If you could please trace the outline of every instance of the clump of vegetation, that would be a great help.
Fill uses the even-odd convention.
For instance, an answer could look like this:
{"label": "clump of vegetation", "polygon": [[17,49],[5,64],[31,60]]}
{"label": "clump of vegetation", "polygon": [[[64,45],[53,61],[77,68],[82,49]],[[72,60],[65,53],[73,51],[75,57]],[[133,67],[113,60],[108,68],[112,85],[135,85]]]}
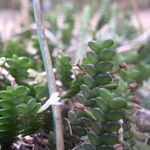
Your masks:
{"label": "clump of vegetation", "polygon": [[[64,3],[62,13],[48,12],[45,32],[48,39],[48,46],[50,50],[52,63],[54,68],[54,73],[57,80],[57,89],[59,93],[60,101],[62,112],[65,149],[84,150],[116,150],[118,146],[123,149],[140,149],[140,147],[149,148],[147,137],[145,141],[138,136],[137,132],[143,135],[139,128],[139,124],[137,124],[137,117],[135,116],[142,106],[149,109],[149,98],[139,94],[139,89],[143,89],[143,83],[148,82],[150,75],[149,46],[149,40],[139,46],[123,52],[118,52],[118,47],[122,46],[130,41],[135,42],[134,38],[139,34],[137,29],[131,24],[131,14],[125,12],[120,16],[121,11],[118,4],[111,3],[110,0],[101,0],[100,13],[98,22],[94,22],[94,30],[92,26],[93,18],[92,9],[90,5],[85,6],[81,15],[81,20],[79,29],[76,29],[76,22],[79,18],[75,19],[77,14],[74,9],[73,4],[69,3]],[[43,140],[51,149],[56,150],[56,145],[55,132],[52,114],[52,109],[48,109],[41,113],[38,112],[42,104],[49,100],[48,86],[43,62],[41,52],[39,45],[38,38],[32,30],[36,29],[27,29],[27,31],[21,33],[14,38],[11,38],[4,43],[0,40],[0,91],[0,146],[4,149],[10,149],[13,143],[19,139],[18,134],[23,136],[33,134],[42,130],[45,139]],[[32,6],[30,12],[31,22],[34,19]],[[62,15],[62,23],[59,19],[58,15]]]}
{"label": "clump of vegetation", "polygon": [[67,55],[66,55],[62,52],[60,52],[56,57],[56,63],[55,63],[57,71],[56,76],[58,80],[60,80],[63,85],[66,89],[69,89],[71,85],[72,78],[71,75],[72,75],[71,68],[72,70],[71,62],[71,58]]}
{"label": "clump of vegetation", "polygon": [[[130,121],[126,118],[128,118],[127,112],[131,111],[133,109],[130,105],[130,92],[127,86],[127,83],[113,73],[114,69],[114,65],[113,58],[116,52],[110,47],[113,45],[113,41],[109,40],[100,42],[94,41],[88,43],[92,51],[87,52],[85,60],[83,58],[82,68],[84,71],[83,79],[83,83],[80,87],[81,91],[76,97],[78,102],[83,106],[81,107],[69,112],[68,116],[71,122],[73,135],[79,136],[83,141],[78,148],[83,149],[90,149],[88,148],[97,149],[115,149],[114,146],[115,144],[122,143],[122,145],[125,140],[129,144],[128,140],[132,137],[126,137],[118,134],[121,127],[124,130],[123,132],[130,132]],[[129,128],[124,129],[121,125],[120,120],[127,123]],[[130,143],[129,147],[133,147],[135,145]]]}
{"label": "clump of vegetation", "polygon": [[15,87],[7,87],[7,89],[5,90],[0,91],[0,143],[2,147],[2,149],[8,149],[12,146],[11,145],[16,139],[19,134],[24,134],[24,135],[33,133],[35,131],[42,127],[42,115],[37,113],[40,107],[40,103],[37,102],[35,98],[34,98],[29,95],[30,89],[24,86],[19,86]]}

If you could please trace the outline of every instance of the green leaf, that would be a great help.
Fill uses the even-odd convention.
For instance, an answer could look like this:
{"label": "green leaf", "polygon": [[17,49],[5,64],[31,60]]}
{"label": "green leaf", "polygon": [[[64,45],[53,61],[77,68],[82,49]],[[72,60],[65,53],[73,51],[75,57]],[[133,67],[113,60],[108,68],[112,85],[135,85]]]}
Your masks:
{"label": "green leaf", "polygon": [[92,108],[97,106],[96,103],[96,99],[95,98],[92,98],[88,99],[88,100],[85,105],[85,106],[90,107]]}
{"label": "green leaf", "polygon": [[84,77],[84,82],[87,86],[91,88],[92,87],[94,87],[96,83],[95,84],[95,80],[91,77],[92,76],[86,75]]}
{"label": "green leaf", "polygon": [[100,140],[98,136],[92,131],[91,131],[89,132],[88,133],[88,137],[92,144],[97,145],[98,145]]}
{"label": "green leaf", "polygon": [[9,130],[9,128],[7,124],[1,123],[0,124],[0,132],[2,130],[6,132],[10,131]]}
{"label": "green leaf", "polygon": [[84,109],[84,110],[86,117],[91,119],[96,120],[95,116],[93,114],[90,110]]}
{"label": "green leaf", "polygon": [[127,70],[121,69],[118,74],[119,74],[120,77],[125,81],[129,80],[128,79],[128,75],[126,71]]}
{"label": "green leaf", "polygon": [[[15,105],[22,104],[20,103],[27,102],[29,100],[29,96],[23,95],[16,95],[11,99],[14,100]],[[30,96],[30,98],[31,98],[31,97]]]}
{"label": "green leaf", "polygon": [[91,97],[92,96],[92,92],[91,91],[88,87],[88,86],[84,84],[83,83],[80,87],[83,94],[87,99]]}
{"label": "green leaf", "polygon": [[10,92],[6,91],[0,91],[0,98],[5,99],[6,99],[10,100],[12,96],[12,94]]}
{"label": "green leaf", "polygon": [[105,131],[103,127],[100,122],[95,122],[91,124],[91,129],[98,135],[100,135],[104,133]]}
{"label": "green leaf", "polygon": [[109,90],[108,90],[104,88],[100,88],[99,91],[99,95],[103,98],[108,101],[111,101],[112,99],[112,95]]}
{"label": "green leaf", "polygon": [[97,76],[96,79],[96,83],[99,85],[103,85],[110,84],[112,80],[112,77],[108,74],[101,74]]}
{"label": "green leaf", "polygon": [[103,111],[108,111],[109,109],[109,107],[108,102],[101,97],[97,97],[96,100],[97,106]]}
{"label": "green leaf", "polygon": [[101,60],[112,60],[112,59],[115,55],[115,51],[110,49],[104,49],[98,53],[98,58]]}
{"label": "green leaf", "polygon": [[103,41],[92,41],[88,43],[89,47],[94,51],[98,52],[98,51],[106,48],[110,48],[113,44],[113,41],[111,40],[107,40]]}
{"label": "green leaf", "polygon": [[100,91],[99,93],[100,89],[99,87],[96,87],[92,89],[92,97],[96,97],[100,96]]}
{"label": "green leaf", "polygon": [[77,94],[76,98],[77,98],[80,103],[84,104],[88,101],[87,100],[82,94]]}
{"label": "green leaf", "polygon": [[75,112],[73,111],[69,111],[68,114],[68,119],[72,122],[70,123],[75,123],[77,119],[77,116]]}
{"label": "green leaf", "polygon": [[106,117],[103,111],[98,108],[93,108],[92,111],[93,115],[99,120],[97,121],[104,122],[106,121]]}
{"label": "green leaf", "polygon": [[119,122],[115,121],[108,121],[107,124],[106,122],[104,127],[106,131],[111,131],[109,132],[118,131],[121,127],[121,126]]}
{"label": "green leaf", "polygon": [[23,114],[27,112],[27,105],[23,103],[23,104],[18,105],[16,108],[18,112]]}
{"label": "green leaf", "polygon": [[106,116],[111,120],[117,121],[123,118],[125,114],[124,111],[120,110],[111,110],[107,112]]}
{"label": "green leaf", "polygon": [[106,89],[111,90],[115,90],[117,88],[117,84],[115,83],[110,83],[112,84],[108,84],[104,86]]}
{"label": "green leaf", "polygon": [[121,97],[117,97],[117,98],[112,99],[109,104],[111,105],[109,106],[113,109],[119,109],[126,108],[127,104],[127,101]]}
{"label": "green leaf", "polygon": [[0,109],[0,116],[2,116],[10,118],[12,115],[8,110],[4,109]]}
{"label": "green leaf", "polygon": [[104,88],[103,88],[96,87],[92,89],[92,97],[99,97],[99,96],[103,98],[108,101],[110,101],[112,99],[112,95],[109,90],[108,90]]}
{"label": "green leaf", "polygon": [[101,135],[101,139],[104,144],[117,144],[119,141],[118,136],[112,133],[105,133],[102,137]]}
{"label": "green leaf", "polygon": [[4,99],[0,100],[0,109],[3,108],[7,110],[12,109],[12,102],[11,101],[3,100]]}
{"label": "green leaf", "polygon": [[88,43],[88,44],[91,49],[92,50],[97,52],[102,49],[99,48],[98,42],[96,41],[92,41]]}
{"label": "green leaf", "polygon": [[76,123],[83,127],[86,126],[87,126],[88,123],[90,123],[91,119],[86,117],[82,117],[78,118],[76,122],[78,122]]}
{"label": "green leaf", "polygon": [[18,59],[18,63],[24,66],[30,66],[32,63],[30,59],[26,57],[19,57]]}
{"label": "green leaf", "polygon": [[36,103],[32,109],[32,113],[34,113],[36,115],[38,111],[41,107],[41,103]]}
{"label": "green leaf", "polygon": [[85,113],[83,109],[75,109],[74,111],[79,119],[81,117],[86,117]]}
{"label": "green leaf", "polygon": [[16,63],[17,64],[14,60],[8,58],[7,61],[8,65],[11,67],[16,67]]}
{"label": "green leaf", "polygon": [[120,79],[118,83],[117,89],[119,93],[124,93],[127,88],[127,84],[124,80]]}
{"label": "green leaf", "polygon": [[91,63],[96,63],[98,58],[97,54],[95,52],[91,51],[89,52],[87,52],[86,55],[88,59],[89,59]]}
{"label": "green leaf", "polygon": [[113,66],[113,63],[109,61],[103,61],[99,62],[96,66],[96,67],[99,73],[105,73],[112,70]]}
{"label": "green leaf", "polygon": [[72,132],[77,134],[75,135],[81,136],[85,136],[86,134],[86,130],[83,128],[79,126],[75,126],[71,129],[74,131]]}
{"label": "green leaf", "polygon": [[33,110],[34,106],[35,108],[36,103],[36,99],[32,98],[33,99],[29,100],[28,104],[27,102],[28,108],[28,109]]}
{"label": "green leaf", "polygon": [[29,93],[30,89],[24,86],[17,86],[15,89],[14,87],[13,94],[19,95],[21,94],[25,95]]}
{"label": "green leaf", "polygon": [[92,64],[86,64],[84,67],[85,71],[89,74],[91,75],[95,75],[96,73],[96,69],[94,65]]}
{"label": "green leaf", "polygon": [[9,119],[10,118],[4,117],[0,117],[0,123],[8,124],[11,123]]}

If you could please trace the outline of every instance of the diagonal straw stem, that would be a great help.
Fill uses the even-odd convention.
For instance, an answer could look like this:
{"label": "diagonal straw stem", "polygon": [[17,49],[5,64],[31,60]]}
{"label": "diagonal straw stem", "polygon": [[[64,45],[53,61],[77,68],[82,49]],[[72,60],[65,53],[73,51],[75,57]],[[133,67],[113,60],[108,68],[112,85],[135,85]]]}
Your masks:
{"label": "diagonal straw stem", "polygon": [[[50,94],[57,92],[57,89],[55,80],[55,76],[54,76],[52,64],[50,55],[46,38],[45,39],[45,34],[42,22],[42,15],[41,8],[39,2],[39,0],[33,0],[34,13],[37,29],[37,33],[40,47],[44,64],[44,65],[46,72],[48,85],[49,93]],[[64,145],[63,130],[62,125],[61,110],[60,106],[52,106],[53,112],[53,116],[55,125],[56,139],[56,146],[57,150],[64,150]]]}

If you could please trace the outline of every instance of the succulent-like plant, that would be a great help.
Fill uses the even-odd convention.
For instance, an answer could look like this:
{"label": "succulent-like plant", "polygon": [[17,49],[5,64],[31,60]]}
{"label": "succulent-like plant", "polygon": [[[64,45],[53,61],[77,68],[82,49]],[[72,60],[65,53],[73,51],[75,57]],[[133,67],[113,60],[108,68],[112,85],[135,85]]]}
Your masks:
{"label": "succulent-like plant", "polygon": [[76,95],[80,90],[80,86],[83,82],[83,74],[82,73],[78,73],[76,76],[76,79],[72,81],[70,88],[71,89],[69,89],[62,94],[61,97],[62,99],[69,98],[70,98]]}
{"label": "succulent-like plant", "polygon": [[28,74],[27,73],[27,69],[32,66],[32,60],[30,58],[26,57],[18,57],[17,55],[13,55],[12,58],[7,58],[6,61],[7,65],[6,66],[6,70],[8,70],[11,75],[15,78],[17,83],[23,82],[26,78],[27,79]]}
{"label": "succulent-like plant", "polygon": [[71,62],[71,58],[67,55],[63,53],[65,52],[59,52],[58,55],[57,55],[55,60],[56,70],[57,71],[56,74],[57,79],[60,80],[63,85],[66,89],[69,89],[71,85],[72,79],[71,74],[72,76],[71,68],[72,70]]}
{"label": "succulent-like plant", "polygon": [[[69,112],[68,116],[71,122],[72,126],[72,133],[80,137],[85,136],[84,141],[79,147],[82,149],[93,149],[98,150],[96,149],[104,150],[108,149],[110,150],[114,150],[114,145],[123,142],[121,139],[128,140],[124,137],[120,137],[119,132],[120,128],[125,128],[121,127],[120,119],[129,124],[130,124],[129,120],[127,116],[126,112],[130,112],[127,110],[132,110],[130,105],[128,101],[130,97],[130,92],[128,89],[127,83],[121,79],[120,79],[118,75],[116,76],[113,68],[115,68],[113,58],[116,52],[111,48],[113,44],[113,40],[100,41],[102,42],[95,41],[89,42],[89,46],[92,51],[87,52],[85,60],[83,58],[82,68],[84,71],[83,79],[84,83],[80,86],[81,92],[76,97],[78,101],[81,105],[80,107],[74,110]],[[131,129],[129,128],[124,131],[128,131]],[[131,143],[131,147],[133,146]]]}
{"label": "succulent-like plant", "polygon": [[126,12],[122,18],[121,19],[120,25],[119,22],[116,29],[116,31],[119,36],[123,36],[125,39],[130,40],[134,38],[138,35],[138,33],[137,35],[138,31],[135,27],[131,22],[131,17],[132,15],[130,11]]}
{"label": "succulent-like plant", "polygon": [[74,15],[73,17],[74,13],[74,9],[72,3],[66,3],[64,7],[64,22],[70,24],[70,27],[73,28],[74,24],[74,17],[73,19]]}
{"label": "succulent-like plant", "polygon": [[61,39],[62,43],[66,44],[64,45],[69,45],[70,44],[71,34],[72,29],[70,24],[67,23],[62,27],[61,32]]}
{"label": "succulent-like plant", "polygon": [[72,30],[74,25],[74,15],[73,17],[74,13],[73,15],[74,11],[73,6],[71,3],[66,3],[64,6],[64,25],[61,29],[61,39],[62,43],[66,46],[64,47],[68,47],[70,43],[72,34]]}
{"label": "succulent-like plant", "polygon": [[25,56],[29,56],[29,52],[28,54],[27,51],[24,50],[24,46],[19,40],[15,38],[12,38],[8,40],[3,46],[1,50],[1,52],[0,56],[11,58],[13,56],[11,55]]}
{"label": "succulent-like plant", "polygon": [[98,30],[104,25],[109,22],[109,21],[111,17],[111,9],[109,8],[111,8],[110,4],[110,0],[103,0],[101,1],[100,10],[100,18],[98,22],[97,28]]}
{"label": "succulent-like plant", "polygon": [[58,29],[57,22],[57,14],[53,12],[49,13],[48,13],[46,17],[47,19],[50,24],[50,28],[53,33],[56,33]]}
{"label": "succulent-like plant", "polygon": [[[150,60],[149,62],[150,55],[148,53],[150,44],[149,43],[149,39],[145,44],[141,45],[141,46],[138,50],[134,51],[130,50],[131,51],[126,51],[118,55],[118,61],[121,62],[121,61],[126,63],[129,64],[130,69],[126,70],[126,75],[127,73],[130,78],[128,79],[131,81],[133,81],[141,85],[143,81],[149,80],[148,79],[150,75]],[[143,73],[144,71],[144,75]]]}
{"label": "succulent-like plant", "polygon": [[8,149],[10,148],[12,143],[15,141],[17,136],[22,133],[23,134],[28,134],[32,133],[37,130],[42,126],[42,120],[41,114],[38,114],[37,112],[40,107],[40,103],[38,103],[35,101],[37,100],[32,97],[28,95],[30,91],[29,88],[28,88],[24,86],[19,86],[15,87],[7,87],[7,89],[2,91],[0,91],[0,144],[2,147],[2,149]]}

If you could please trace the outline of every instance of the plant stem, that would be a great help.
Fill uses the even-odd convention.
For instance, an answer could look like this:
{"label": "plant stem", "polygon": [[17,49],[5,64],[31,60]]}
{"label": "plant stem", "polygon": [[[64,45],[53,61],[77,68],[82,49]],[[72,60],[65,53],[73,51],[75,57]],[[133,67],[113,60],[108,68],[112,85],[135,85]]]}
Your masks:
{"label": "plant stem", "polygon": [[[33,0],[34,11],[35,19],[37,27],[37,33],[40,47],[44,64],[45,70],[46,70],[48,86],[49,90],[49,94],[57,92],[57,88],[55,80],[55,77],[53,71],[52,63],[48,47],[47,41],[45,37],[44,26],[42,22],[42,15],[41,8],[39,4],[39,0]],[[63,131],[62,124],[61,111],[61,107],[59,106],[52,106],[53,112],[53,116],[55,125],[56,139],[56,146],[57,150],[64,150],[64,144]]]}

